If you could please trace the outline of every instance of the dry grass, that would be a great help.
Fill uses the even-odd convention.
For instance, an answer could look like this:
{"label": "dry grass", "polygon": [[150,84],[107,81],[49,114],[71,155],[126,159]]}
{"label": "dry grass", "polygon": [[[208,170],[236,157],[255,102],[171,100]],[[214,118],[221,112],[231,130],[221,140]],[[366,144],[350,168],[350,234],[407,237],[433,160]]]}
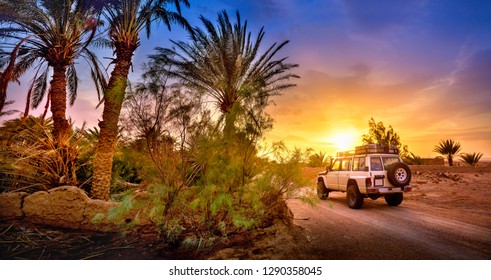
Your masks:
{"label": "dry grass", "polygon": [[16,222],[0,224],[0,259],[15,259],[20,260],[27,259],[31,260],[35,259],[39,260],[48,259],[95,259],[103,257],[110,251],[119,251],[127,249],[133,249],[134,241],[120,242],[113,244],[115,240],[119,240],[119,236],[114,233],[77,232],[64,229],[63,231],[52,228],[42,227],[31,225],[23,225]]}

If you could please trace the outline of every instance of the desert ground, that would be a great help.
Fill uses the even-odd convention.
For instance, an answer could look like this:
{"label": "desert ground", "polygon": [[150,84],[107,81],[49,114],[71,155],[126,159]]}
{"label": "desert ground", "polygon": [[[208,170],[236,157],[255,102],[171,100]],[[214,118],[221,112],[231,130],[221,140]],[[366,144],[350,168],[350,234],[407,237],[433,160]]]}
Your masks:
{"label": "desert ground", "polygon": [[[312,206],[294,199],[287,202],[292,213],[293,221],[277,221],[274,226],[256,232],[233,236],[212,245],[195,248],[191,246],[177,248],[160,242],[156,233],[141,231],[126,234],[116,233],[101,233],[67,230],[23,223],[18,221],[5,221],[0,223],[0,258],[5,259],[338,259],[342,260],[359,259],[451,259],[471,260],[491,258],[491,209],[489,201],[491,194],[491,166],[470,167],[414,166],[412,170],[412,192],[405,194],[403,203],[396,207],[387,206],[383,198],[376,200],[365,199],[363,209],[353,210],[346,205],[345,193],[331,193],[329,199]],[[305,175],[315,183],[316,174],[323,169],[315,168],[305,168]]]}

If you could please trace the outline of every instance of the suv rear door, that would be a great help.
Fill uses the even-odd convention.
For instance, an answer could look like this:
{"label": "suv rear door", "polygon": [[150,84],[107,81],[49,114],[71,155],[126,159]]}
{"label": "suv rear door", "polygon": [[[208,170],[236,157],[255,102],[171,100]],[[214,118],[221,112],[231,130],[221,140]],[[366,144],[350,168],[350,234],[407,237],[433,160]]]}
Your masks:
{"label": "suv rear door", "polygon": [[339,190],[346,191],[347,187],[347,184],[350,177],[351,168],[352,158],[344,158],[341,163],[341,168],[340,166],[338,185],[339,183]]}

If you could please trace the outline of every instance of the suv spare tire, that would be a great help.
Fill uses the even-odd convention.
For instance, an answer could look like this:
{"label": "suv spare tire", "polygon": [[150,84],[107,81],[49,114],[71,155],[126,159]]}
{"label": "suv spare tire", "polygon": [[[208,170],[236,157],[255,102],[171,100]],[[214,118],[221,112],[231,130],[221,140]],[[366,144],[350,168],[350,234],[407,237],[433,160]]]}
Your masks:
{"label": "suv spare tire", "polygon": [[387,178],[391,184],[397,187],[402,187],[408,185],[411,179],[411,171],[408,165],[405,164],[401,162],[397,162],[390,165],[387,172]]}

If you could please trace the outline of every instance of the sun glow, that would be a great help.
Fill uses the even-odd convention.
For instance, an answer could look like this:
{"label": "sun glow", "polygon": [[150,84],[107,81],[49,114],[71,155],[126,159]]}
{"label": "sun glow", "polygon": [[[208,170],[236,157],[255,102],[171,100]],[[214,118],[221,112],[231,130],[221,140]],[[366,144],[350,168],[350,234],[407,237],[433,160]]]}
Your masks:
{"label": "sun glow", "polygon": [[331,135],[328,139],[328,140],[334,147],[338,152],[341,151],[353,150],[358,141],[358,136],[352,131],[344,131],[340,132],[337,132]]}

